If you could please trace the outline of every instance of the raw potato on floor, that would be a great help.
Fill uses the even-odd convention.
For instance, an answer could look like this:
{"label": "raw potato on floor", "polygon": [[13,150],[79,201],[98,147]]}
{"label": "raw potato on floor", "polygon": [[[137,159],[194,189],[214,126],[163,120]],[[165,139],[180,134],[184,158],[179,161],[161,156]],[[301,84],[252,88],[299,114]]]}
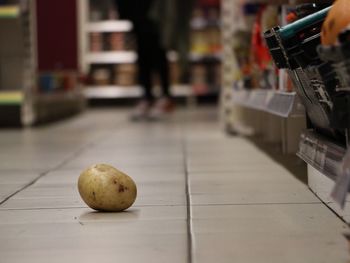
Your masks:
{"label": "raw potato on floor", "polygon": [[117,212],[122,211],[130,207],[135,202],[137,194],[137,190],[135,182],[129,176],[109,165],[105,164],[98,164],[92,166],[83,172],[81,174],[78,181],[78,189],[82,198],[87,205],[93,209],[101,211]]}

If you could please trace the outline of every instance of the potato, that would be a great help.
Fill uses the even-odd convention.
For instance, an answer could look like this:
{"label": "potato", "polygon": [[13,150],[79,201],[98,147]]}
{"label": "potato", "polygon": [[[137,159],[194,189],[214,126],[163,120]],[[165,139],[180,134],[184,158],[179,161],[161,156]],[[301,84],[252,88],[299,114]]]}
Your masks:
{"label": "potato", "polygon": [[87,205],[93,209],[101,211],[119,212],[128,208],[136,201],[137,191],[136,185],[130,177],[110,165],[104,164],[98,164],[90,167],[81,173],[78,182],[78,189],[82,198]]}

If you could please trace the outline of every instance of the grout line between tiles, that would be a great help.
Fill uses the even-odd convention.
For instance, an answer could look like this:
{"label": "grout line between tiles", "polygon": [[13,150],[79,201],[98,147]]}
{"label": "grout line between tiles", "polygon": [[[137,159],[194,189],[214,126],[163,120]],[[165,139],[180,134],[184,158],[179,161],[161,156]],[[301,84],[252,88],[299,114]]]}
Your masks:
{"label": "grout line between tiles", "polygon": [[214,206],[257,206],[276,205],[311,205],[322,204],[322,202],[318,202],[317,201],[313,202],[283,202],[277,203],[279,202],[273,203],[242,203],[224,204],[194,204],[191,206],[195,207],[199,207]]}
{"label": "grout line between tiles", "polygon": [[90,148],[93,144],[94,143],[90,143],[86,145],[85,145],[79,149],[75,152],[70,155],[66,158],[60,163],[54,167],[42,173],[37,177],[10,195],[0,202],[0,206],[2,205],[14,196],[31,186],[33,185],[39,180],[51,172],[59,169],[71,160],[78,156],[84,151],[88,148]]}
{"label": "grout line between tiles", "polygon": [[[10,199],[14,196],[23,191],[29,187],[33,185],[39,180],[51,172],[58,170],[68,163],[73,159],[77,157],[83,152],[91,147],[96,144],[95,142],[100,140],[97,137],[96,140],[87,143],[71,154],[61,162],[57,165],[52,168],[51,168],[46,171],[39,174],[39,176],[34,179],[13,193],[8,196],[0,202],[0,206],[7,202]],[[104,138],[109,137],[105,134],[100,136],[100,138]],[[121,125],[122,127],[126,127],[128,125]],[[108,131],[110,132],[105,132],[108,133],[113,133],[113,131]],[[125,122],[127,121],[122,121]]]}
{"label": "grout line between tiles", "polygon": [[183,161],[184,172],[185,176],[186,188],[186,196],[187,216],[187,237],[188,243],[187,241],[188,248],[187,263],[192,263],[193,261],[193,234],[192,215],[191,202],[190,187],[189,176],[187,154],[187,146],[186,137],[185,139],[186,134],[185,133],[186,129],[184,128],[183,136],[182,141]]}

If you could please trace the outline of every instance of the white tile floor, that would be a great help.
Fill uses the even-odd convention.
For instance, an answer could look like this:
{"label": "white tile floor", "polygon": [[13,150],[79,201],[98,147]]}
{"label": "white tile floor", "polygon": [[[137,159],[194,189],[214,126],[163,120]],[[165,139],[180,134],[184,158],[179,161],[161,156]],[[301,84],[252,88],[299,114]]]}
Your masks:
{"label": "white tile floor", "polygon": [[[295,262],[313,263],[348,262],[347,244],[341,235],[347,227],[311,193],[306,186],[296,179],[291,173],[260,150],[252,143],[242,138],[228,137],[219,129],[215,111],[210,109],[190,113],[182,111],[165,123],[128,123],[125,111],[114,110],[95,110],[63,122],[33,129],[0,131],[0,263],[98,262],[102,263],[115,262],[188,263],[193,262],[200,263],[251,262],[282,263]],[[136,203],[129,211],[122,213],[96,213],[85,206],[78,194],[76,184],[80,171],[97,162],[109,163],[126,172],[137,181],[139,194]]]}

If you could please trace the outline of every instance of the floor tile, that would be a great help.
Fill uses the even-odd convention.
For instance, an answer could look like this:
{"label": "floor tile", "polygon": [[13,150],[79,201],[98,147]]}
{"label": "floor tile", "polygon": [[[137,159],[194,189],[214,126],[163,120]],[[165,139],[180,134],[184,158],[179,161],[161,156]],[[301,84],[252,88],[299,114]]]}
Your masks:
{"label": "floor tile", "polygon": [[0,217],[6,219],[6,223],[0,223],[0,249],[1,257],[4,262],[46,262],[75,262],[83,260],[87,262],[119,262],[120,260],[128,262],[138,262],[143,259],[152,259],[152,262],[186,262],[187,250],[187,240],[185,215],[186,207],[158,207],[152,208],[133,209],[124,213],[95,213],[85,209],[14,211],[0,211]]}
{"label": "floor tile", "polygon": [[[199,263],[254,262],[278,263],[285,262],[317,263],[322,262],[347,262],[347,245],[341,234],[348,228],[316,198],[312,192],[287,169],[246,138],[227,136],[219,127],[217,111],[213,108],[199,108],[191,111],[180,110],[166,122],[148,122],[132,123],[128,121],[129,111],[120,109],[106,109],[90,110],[76,117],[52,124],[21,130],[0,130],[0,146],[7,150],[0,153],[0,200],[42,175],[39,179],[0,205],[0,263],[32,263],[93,262],[108,263],[122,262],[187,263],[189,259],[189,234],[193,237],[193,262]],[[104,213],[92,211],[82,200],[77,189],[77,181],[81,171],[96,163],[109,163],[132,177],[138,186],[138,196],[135,203],[126,213]],[[189,211],[191,218],[189,226],[187,215]],[[190,205],[187,199],[187,181]],[[190,225],[192,232],[187,233]]]}
{"label": "floor tile", "polygon": [[281,205],[239,206],[215,206],[193,207],[193,226],[194,230],[195,258],[194,262],[204,263],[209,262],[223,263],[228,262],[264,262],[268,263],[287,262],[303,262],[307,263],[314,262],[348,262],[347,245],[341,233],[346,230],[346,226],[321,204],[310,204],[308,205]]}

